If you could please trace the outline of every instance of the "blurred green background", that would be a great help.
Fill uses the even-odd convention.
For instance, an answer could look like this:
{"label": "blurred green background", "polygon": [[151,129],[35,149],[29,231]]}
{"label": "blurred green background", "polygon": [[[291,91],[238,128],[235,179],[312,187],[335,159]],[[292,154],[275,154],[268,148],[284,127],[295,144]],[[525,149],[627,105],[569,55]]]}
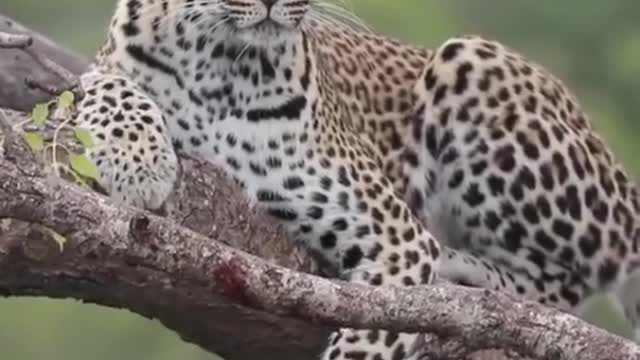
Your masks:
{"label": "blurred green background", "polygon": [[[465,0],[445,1],[423,0],[347,0],[357,14],[379,32],[383,32],[413,43],[435,48],[449,37],[466,33],[480,34],[503,42],[546,67],[565,81],[577,96],[602,134],[634,175],[640,170],[640,161],[636,158],[640,145],[635,136],[640,129],[638,100],[640,91],[640,0],[603,1],[599,0],[533,2],[497,0]],[[177,336],[154,321],[149,321],[129,312],[83,304],[73,301],[19,298],[0,300],[0,360],[72,360],[77,359],[108,360],[123,359],[188,360],[215,359],[193,345],[183,343]],[[0,12],[44,33],[60,43],[90,56],[104,40],[108,21],[116,0],[1,0]],[[620,334],[630,335],[628,327],[603,299],[596,299],[592,306],[590,320]]]}

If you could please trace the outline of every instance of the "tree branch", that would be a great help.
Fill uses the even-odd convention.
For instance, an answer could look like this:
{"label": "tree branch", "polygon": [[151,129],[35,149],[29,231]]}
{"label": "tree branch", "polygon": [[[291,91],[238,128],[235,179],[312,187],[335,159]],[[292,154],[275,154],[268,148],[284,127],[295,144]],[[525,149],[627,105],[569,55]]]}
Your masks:
{"label": "tree branch", "polygon": [[[234,314],[259,312],[273,321],[273,327],[288,321],[304,321],[306,328],[297,335],[307,333],[312,329],[323,329],[345,326],[361,328],[382,328],[400,331],[428,332],[439,335],[439,339],[454,339],[454,354],[496,347],[510,348],[537,359],[601,359],[604,353],[611,359],[630,359],[640,355],[640,348],[630,342],[584,323],[574,317],[532,302],[521,302],[505,294],[444,284],[410,289],[391,287],[374,288],[328,280],[290,270],[211,240],[170,220],[135,209],[113,206],[102,198],[55,178],[26,177],[10,160],[0,163],[0,217],[16,219],[54,229],[66,237],[65,250],[60,254],[57,246],[44,231],[29,230],[21,236],[2,236],[0,289],[6,294],[31,294],[52,296],[69,296],[112,306],[123,306],[146,315],[164,316],[158,307],[169,311],[184,322],[185,330],[197,328],[203,323],[222,322],[224,338],[231,337],[225,324],[217,313],[196,311],[197,318],[191,308],[212,309],[219,294],[230,300],[226,305],[234,308]],[[204,342],[211,350],[220,351],[218,344]],[[206,339],[220,341],[207,332]],[[429,340],[429,346],[439,343]]]}
{"label": "tree branch", "polygon": [[[317,272],[317,267],[309,255],[286,240],[283,232],[259,210],[251,208],[238,189],[210,164],[182,157],[182,178],[164,217],[137,209],[113,206],[106,198],[53,177],[43,177],[33,156],[26,150],[18,137],[6,137],[8,129],[24,120],[23,115],[11,112],[6,119],[4,151],[0,164],[0,219],[4,219],[0,227],[0,293],[6,296],[25,295],[74,298],[107,306],[126,308],[147,317],[157,318],[183,338],[230,359],[268,358],[281,359],[312,359],[320,352],[329,330],[341,326],[428,333],[416,349],[416,359],[458,359],[480,350],[495,348],[509,349],[534,359],[640,359],[640,348],[631,342],[585,323],[574,317],[535,303],[518,301],[509,295],[442,284],[408,289],[391,287],[374,288],[327,280],[307,273]],[[23,75],[19,66],[13,68],[10,77],[18,78]],[[4,50],[0,50],[0,65],[7,65]],[[52,229],[66,239],[61,243],[48,229]],[[31,103],[32,98],[19,100],[22,105]]]}
{"label": "tree branch", "polygon": [[[183,174],[178,191],[173,195],[168,213],[171,220],[156,216],[156,221],[199,234],[193,241],[183,241],[171,231],[162,235],[162,245],[154,240],[139,247],[129,243],[138,239],[133,237],[127,220],[112,216],[126,210],[110,205],[106,198],[53,177],[42,178],[29,151],[6,143],[5,156],[0,161],[0,178],[14,180],[0,186],[0,219],[12,219],[0,234],[0,293],[6,296],[29,295],[77,299],[118,308],[125,308],[149,318],[156,318],[185,339],[229,359],[256,359],[268,354],[275,359],[299,359],[320,351],[329,332],[323,327],[311,327],[299,320],[279,318],[271,314],[236,305],[234,301],[213,295],[215,290],[210,271],[202,272],[199,263],[208,261],[206,255],[218,252],[217,243],[223,243],[255,254],[271,263],[309,272],[315,269],[308,254],[287,241],[282,231],[257,209],[252,209],[239,190],[216,169],[207,163],[182,158]],[[53,229],[67,239],[62,254],[47,228]],[[131,208],[128,216],[146,216],[143,212]],[[9,114],[18,123],[24,118]]]}
{"label": "tree branch", "polygon": [[[42,91],[30,88],[26,83],[26,79],[39,84],[48,84],[60,86],[60,74],[40,66],[39,60],[44,58],[73,74],[78,75],[88,67],[89,61],[81,56],[67,49],[62,48],[45,36],[29,29],[23,25],[5,16],[0,13],[0,32],[23,35],[28,36],[33,43],[29,49],[32,53],[26,52],[21,49],[0,49],[0,108],[9,108],[29,112],[35,103],[43,102],[51,98],[49,91]],[[63,87],[75,85],[66,82]],[[25,39],[23,38],[17,41],[24,43]],[[13,43],[14,47],[21,44]]]}

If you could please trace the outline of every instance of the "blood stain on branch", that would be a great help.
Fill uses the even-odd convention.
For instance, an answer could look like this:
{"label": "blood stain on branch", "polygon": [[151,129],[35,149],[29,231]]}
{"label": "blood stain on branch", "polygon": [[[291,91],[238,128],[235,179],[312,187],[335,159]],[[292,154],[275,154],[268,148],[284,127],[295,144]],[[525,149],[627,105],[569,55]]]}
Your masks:
{"label": "blood stain on branch", "polygon": [[236,303],[241,305],[250,307],[254,305],[254,302],[250,300],[247,290],[247,285],[245,281],[245,276],[244,269],[240,265],[236,259],[232,259],[227,263],[216,268],[213,273],[214,280],[221,293]]}

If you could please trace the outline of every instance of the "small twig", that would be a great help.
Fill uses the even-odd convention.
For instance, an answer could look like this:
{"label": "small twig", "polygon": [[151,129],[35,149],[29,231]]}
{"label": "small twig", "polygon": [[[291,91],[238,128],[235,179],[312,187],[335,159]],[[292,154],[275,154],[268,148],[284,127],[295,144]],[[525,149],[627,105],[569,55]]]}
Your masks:
{"label": "small twig", "polygon": [[62,124],[55,129],[53,139],[52,158],[54,171],[56,175],[56,176],[60,177],[59,165],[57,157],[57,145],[59,144],[58,139],[60,131],[72,121],[73,117],[69,116],[68,118],[64,120]]}
{"label": "small twig", "polygon": [[53,97],[58,95],[67,90],[73,91],[73,85],[69,86],[68,85],[61,87],[42,83],[34,79],[28,77],[25,79],[25,83],[29,89],[42,91],[42,92]]}

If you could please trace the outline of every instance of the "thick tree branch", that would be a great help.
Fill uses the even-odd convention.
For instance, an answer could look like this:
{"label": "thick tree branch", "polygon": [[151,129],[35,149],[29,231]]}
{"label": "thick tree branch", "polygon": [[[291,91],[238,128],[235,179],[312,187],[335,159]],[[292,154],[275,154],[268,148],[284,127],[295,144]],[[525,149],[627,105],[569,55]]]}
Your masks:
{"label": "thick tree branch", "polygon": [[[156,318],[184,338],[229,359],[260,358],[267,354],[274,359],[299,359],[320,351],[329,331],[320,327],[311,327],[301,321],[282,319],[271,314],[243,307],[221,297],[211,296],[214,282],[210,279],[211,273],[203,272],[195,277],[201,270],[197,262],[207,262],[207,254],[218,250],[209,246],[213,239],[253,253],[273,263],[304,271],[315,271],[308,254],[286,242],[283,232],[258,210],[252,209],[236,187],[224,178],[220,172],[208,164],[188,159],[182,159],[183,173],[179,189],[173,196],[168,214],[172,221],[158,217],[157,221],[182,229],[191,228],[200,234],[197,241],[183,241],[171,233],[163,234],[164,245],[152,242],[140,248],[127,243],[132,239],[128,225],[112,217],[111,213],[118,213],[125,210],[110,206],[108,212],[101,212],[100,207],[109,206],[107,199],[52,177],[42,178],[33,157],[26,150],[12,151],[18,146],[6,146],[5,157],[1,159],[0,176],[16,180],[0,187],[0,218],[12,219],[0,233],[0,292],[6,296],[31,295],[65,298],[70,297],[103,305],[127,309],[150,318]],[[62,254],[46,228],[38,224],[54,229],[67,238]],[[42,188],[33,188],[32,180],[39,181]],[[23,218],[21,213],[32,212],[33,217]],[[37,194],[46,194],[46,198],[30,197]],[[55,218],[62,222],[48,223]]]}
{"label": "thick tree branch", "polygon": [[[640,359],[640,348],[630,342],[584,323],[574,317],[531,302],[519,302],[507,295],[481,290],[473,290],[446,284],[408,289],[391,287],[373,288],[331,281],[285,268],[224,245],[183,227],[173,221],[130,208],[112,206],[108,201],[55,178],[29,177],[6,158],[0,165],[0,218],[10,218],[51,228],[65,236],[68,241],[62,254],[44,231],[31,231],[22,236],[3,236],[0,254],[0,288],[7,294],[31,294],[75,297],[108,305],[124,306],[148,315],[155,307],[182,309],[178,313],[188,329],[203,322],[221,322],[225,320],[206,312],[204,318],[192,318],[192,307],[212,308],[218,293],[228,298],[230,307],[242,306],[247,313],[258,311],[270,316],[275,326],[286,321],[306,321],[308,326],[300,333],[308,333],[309,329],[343,326],[437,333],[439,340],[454,339],[444,344],[461,353],[495,347],[510,348],[537,359],[602,359],[605,353],[608,359]],[[439,342],[427,341],[430,346]]]}
{"label": "thick tree branch", "polygon": [[[289,243],[279,229],[258,210],[252,209],[236,187],[232,185],[211,165],[192,159],[182,158],[183,177],[164,218],[133,208],[114,206],[105,198],[53,177],[43,177],[34,159],[16,137],[5,138],[9,127],[4,126],[5,151],[0,162],[0,219],[5,219],[0,227],[0,292],[5,295],[36,295],[54,297],[71,297],[108,306],[127,308],[144,316],[157,318],[185,339],[230,359],[268,358],[281,359],[312,359],[320,352],[329,329],[341,326],[427,332],[415,357],[433,359],[458,359],[475,351],[493,348],[510,349],[535,359],[640,359],[640,348],[630,342],[587,324],[572,316],[529,302],[520,302],[507,295],[444,284],[410,289],[389,287],[372,288],[323,279],[304,273],[317,271],[309,255]],[[62,250],[49,228],[66,237]],[[12,112],[7,123],[11,125],[23,120]],[[13,78],[22,77],[19,67],[12,70]],[[32,104],[29,99],[21,99],[20,104]],[[6,60],[0,49],[0,65]]]}

